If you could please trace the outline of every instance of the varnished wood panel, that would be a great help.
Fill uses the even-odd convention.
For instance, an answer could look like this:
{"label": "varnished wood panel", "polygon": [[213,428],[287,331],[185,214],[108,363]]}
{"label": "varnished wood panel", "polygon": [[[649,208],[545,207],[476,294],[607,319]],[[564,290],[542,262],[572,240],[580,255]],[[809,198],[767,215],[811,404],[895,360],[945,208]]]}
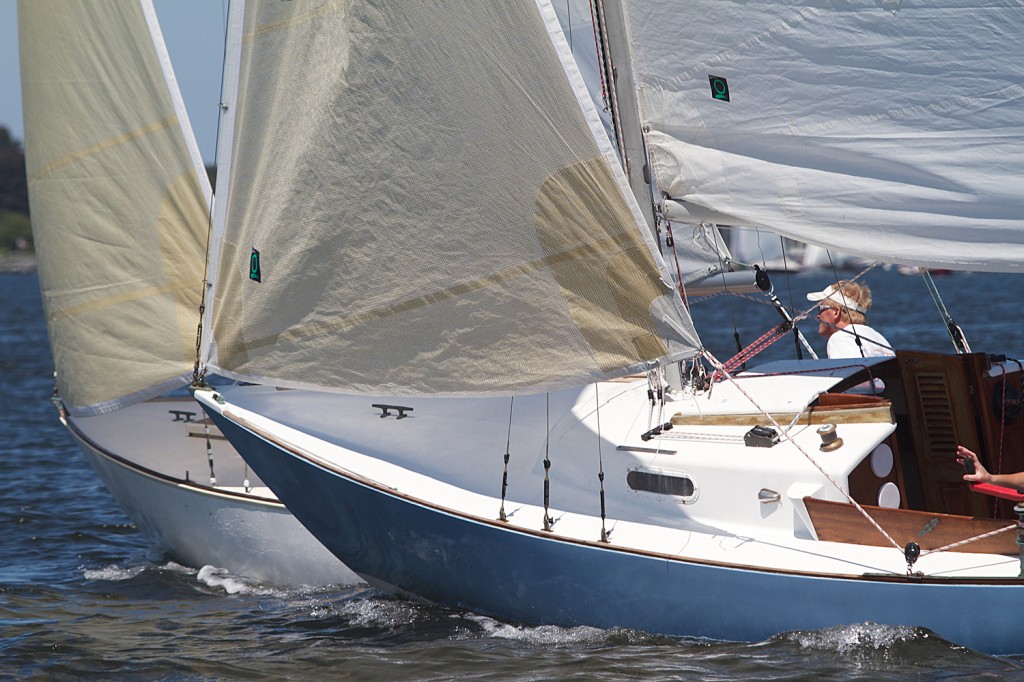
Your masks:
{"label": "varnished wood panel", "polygon": [[[860,400],[846,404],[839,403],[834,405],[812,407],[802,413],[798,423],[807,425],[838,424],[894,423],[890,402],[882,400],[869,402]],[[672,425],[752,426],[760,424],[766,426],[769,422],[762,413],[687,415],[678,413],[671,418]],[[789,424],[797,415],[796,411],[783,413],[770,413],[773,419],[782,424]]]}
{"label": "varnished wood panel", "polygon": [[[873,518],[901,547],[914,541],[924,550],[933,549],[1005,527],[1013,522],[1003,519],[979,518],[900,509],[888,509],[872,506],[863,506]],[[820,500],[807,497],[804,502],[819,540],[876,546],[889,546],[888,542],[852,504]],[[952,551],[1018,555],[1015,530],[1008,530],[995,536],[967,544]]]}

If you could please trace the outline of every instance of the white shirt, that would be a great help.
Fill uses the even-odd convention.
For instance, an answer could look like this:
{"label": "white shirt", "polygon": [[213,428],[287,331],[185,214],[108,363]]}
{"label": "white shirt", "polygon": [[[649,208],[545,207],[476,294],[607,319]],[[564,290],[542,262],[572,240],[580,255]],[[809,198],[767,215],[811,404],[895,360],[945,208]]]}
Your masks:
{"label": "white shirt", "polygon": [[[851,325],[838,329],[829,337],[827,344],[827,357],[832,358],[854,358],[884,356],[894,356],[895,354],[887,340],[877,331],[866,325]],[[859,337],[860,343],[859,347],[857,341]]]}

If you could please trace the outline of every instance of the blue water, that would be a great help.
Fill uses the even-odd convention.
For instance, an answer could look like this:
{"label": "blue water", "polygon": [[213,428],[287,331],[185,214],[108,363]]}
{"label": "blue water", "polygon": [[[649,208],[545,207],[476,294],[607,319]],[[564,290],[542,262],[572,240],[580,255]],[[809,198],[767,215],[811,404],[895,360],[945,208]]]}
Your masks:
{"label": "blue water", "polygon": [[[153,550],[107,494],[59,422],[51,404],[52,370],[36,275],[0,274],[0,492],[0,677],[51,679],[318,679],[325,678],[442,680],[454,678],[487,680],[602,679],[789,680],[1024,679],[1024,657],[997,658],[978,654],[919,629],[859,624],[829,630],[785,633],[759,643],[723,643],[661,637],[635,631],[517,626],[462,612],[383,597],[366,586],[286,591],[206,569],[178,565]],[[974,350],[1022,355],[1018,302],[1022,276],[958,274],[936,280],[948,309],[964,329]],[[870,319],[895,345],[937,350],[951,349],[932,300],[921,279],[875,269],[866,277],[876,296]],[[693,302],[693,314],[706,344],[723,360],[733,353],[733,324],[746,344],[778,321],[775,311],[756,303],[718,297]],[[804,306],[803,293],[822,288],[831,277],[822,273],[775,278],[779,298]],[[773,357],[792,357],[792,344],[787,338],[767,351]],[[824,349],[812,322],[801,326],[820,353]]]}

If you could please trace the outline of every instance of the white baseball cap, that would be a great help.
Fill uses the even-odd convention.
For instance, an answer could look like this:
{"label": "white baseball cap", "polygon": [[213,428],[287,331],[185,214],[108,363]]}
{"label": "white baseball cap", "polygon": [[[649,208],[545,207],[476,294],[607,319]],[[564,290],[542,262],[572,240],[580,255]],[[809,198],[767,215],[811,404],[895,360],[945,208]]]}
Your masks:
{"label": "white baseball cap", "polygon": [[842,308],[862,313],[866,313],[868,311],[836,289],[836,285],[831,285],[819,292],[813,292],[806,295],[808,300],[814,302],[820,302],[820,305],[827,305],[830,303]]}

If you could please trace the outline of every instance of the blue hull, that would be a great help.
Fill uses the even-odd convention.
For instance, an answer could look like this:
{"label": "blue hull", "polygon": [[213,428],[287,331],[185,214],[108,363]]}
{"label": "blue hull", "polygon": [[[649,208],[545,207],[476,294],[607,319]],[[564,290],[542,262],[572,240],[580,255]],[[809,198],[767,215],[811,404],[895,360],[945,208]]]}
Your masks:
{"label": "blue hull", "polygon": [[1024,605],[1024,585],[1014,581],[967,584],[935,581],[912,582],[896,579],[848,579],[742,569],[648,556],[596,545],[575,543],[454,515],[326,469],[281,448],[220,415],[211,414],[219,428],[298,519],[346,565],[372,582],[388,585],[437,603],[523,623],[571,626],[623,627],[664,634],[757,642],[778,633],[865,622],[926,627],[946,639],[990,654],[1024,653],[1024,630],[1019,619]]}

